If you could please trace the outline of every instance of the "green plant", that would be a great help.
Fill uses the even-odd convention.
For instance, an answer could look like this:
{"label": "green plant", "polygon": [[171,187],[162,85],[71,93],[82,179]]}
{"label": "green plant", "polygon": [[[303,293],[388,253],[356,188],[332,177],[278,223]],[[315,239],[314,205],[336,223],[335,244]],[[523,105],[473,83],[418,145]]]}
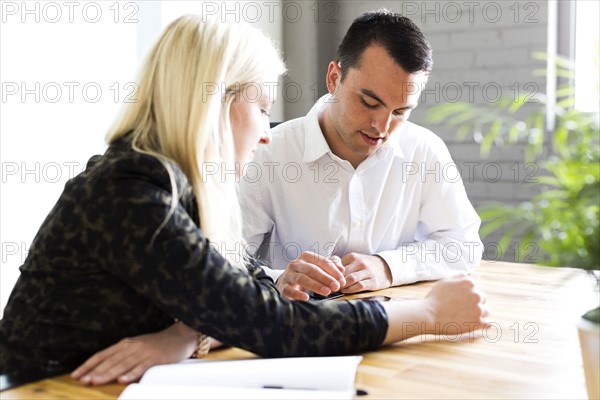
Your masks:
{"label": "green plant", "polygon": [[[428,122],[458,128],[458,138],[464,139],[470,132],[479,143],[482,156],[487,156],[494,145],[525,143],[525,162],[536,161],[541,169],[537,184],[541,185],[540,193],[530,200],[516,205],[497,203],[488,204],[478,210],[484,223],[480,236],[485,237],[496,232],[500,233],[499,248],[506,248],[516,238],[520,238],[518,256],[527,255],[527,246],[536,245],[539,249],[537,262],[550,266],[567,266],[591,271],[600,269],[600,135],[599,112],[581,112],[573,107],[573,86],[563,85],[557,91],[557,100],[552,109],[554,117],[553,128],[547,125],[548,100],[542,93],[534,96],[527,94],[515,99],[502,99],[498,102],[479,105],[468,103],[458,103],[442,104],[432,108],[427,115]],[[569,78],[573,77],[573,67],[568,61],[561,59],[557,62],[558,77]],[[596,286],[600,285],[600,277],[595,273]],[[597,310],[594,315],[600,318]]]}

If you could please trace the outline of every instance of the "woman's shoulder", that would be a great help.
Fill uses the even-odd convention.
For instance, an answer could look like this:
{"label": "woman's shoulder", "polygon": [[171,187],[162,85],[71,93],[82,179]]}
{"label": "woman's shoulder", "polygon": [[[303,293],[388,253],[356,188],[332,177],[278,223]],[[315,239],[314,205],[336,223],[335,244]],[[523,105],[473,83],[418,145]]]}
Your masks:
{"label": "woman's shoulder", "polygon": [[188,186],[188,181],[185,175],[177,163],[164,157],[139,151],[133,148],[130,140],[123,138],[111,143],[103,155],[92,157],[88,162],[86,172],[90,179],[94,177],[114,181],[129,181],[133,183],[137,181],[161,187],[170,191],[172,182],[176,182],[178,188],[180,188]]}

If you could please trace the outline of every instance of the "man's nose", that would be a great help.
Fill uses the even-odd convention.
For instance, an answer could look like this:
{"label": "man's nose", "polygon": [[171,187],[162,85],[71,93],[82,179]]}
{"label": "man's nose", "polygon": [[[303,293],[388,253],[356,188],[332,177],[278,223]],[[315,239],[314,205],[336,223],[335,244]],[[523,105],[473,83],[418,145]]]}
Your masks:
{"label": "man's nose", "polygon": [[379,134],[388,132],[391,124],[392,118],[392,114],[386,111],[377,113],[372,116],[371,126],[376,129]]}

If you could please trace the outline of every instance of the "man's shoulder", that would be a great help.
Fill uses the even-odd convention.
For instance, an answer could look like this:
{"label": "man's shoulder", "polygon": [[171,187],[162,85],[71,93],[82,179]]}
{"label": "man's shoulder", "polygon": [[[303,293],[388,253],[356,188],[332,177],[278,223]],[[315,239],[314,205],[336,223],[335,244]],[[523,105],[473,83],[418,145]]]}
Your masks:
{"label": "man's shoulder", "polygon": [[400,147],[404,156],[402,160],[406,162],[434,162],[439,161],[448,162],[452,162],[452,158],[444,140],[432,131],[426,128],[410,122],[407,122],[397,137],[399,147]]}
{"label": "man's shoulder", "polygon": [[406,136],[417,139],[421,141],[438,141],[442,139],[435,133],[429,129],[410,121],[405,122],[404,130],[401,136]]}
{"label": "man's shoulder", "polygon": [[283,141],[290,140],[292,135],[301,135],[304,131],[304,125],[306,117],[301,117],[279,123],[275,127],[271,129],[272,141]]}
{"label": "man's shoulder", "polygon": [[440,148],[446,148],[446,145],[442,139],[435,133],[429,129],[412,122],[407,121],[403,127],[398,137],[399,142],[402,148],[411,147]]}
{"label": "man's shoulder", "polygon": [[271,129],[271,139],[270,143],[266,145],[258,146],[255,156],[255,161],[262,159],[273,160],[292,157],[296,153],[300,154],[304,147],[304,116],[281,123]]}

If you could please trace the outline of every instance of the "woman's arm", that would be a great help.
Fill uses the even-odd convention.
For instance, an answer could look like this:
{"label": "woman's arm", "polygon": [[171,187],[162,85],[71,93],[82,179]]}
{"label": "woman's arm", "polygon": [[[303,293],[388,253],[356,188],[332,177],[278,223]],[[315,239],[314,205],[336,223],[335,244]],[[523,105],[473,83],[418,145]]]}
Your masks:
{"label": "woman's arm", "polygon": [[[169,327],[159,332],[124,339],[117,343],[95,354],[72,372],[71,377],[80,380],[81,384],[102,385],[116,380],[120,383],[129,383],[139,380],[146,371],[154,365],[178,362],[188,358],[196,350],[198,333],[182,323],[175,323]],[[211,349],[218,347],[221,343],[211,338]]]}
{"label": "woman's arm", "polygon": [[[472,280],[464,276],[439,281],[431,290],[423,300],[388,302],[383,304],[388,316],[388,328],[384,344],[389,344],[422,334],[438,334],[446,331],[451,327],[453,332],[462,329],[458,334],[464,334],[486,326],[485,319],[488,315],[484,295],[478,292]],[[125,339],[91,357],[71,374],[74,379],[78,379],[84,384],[100,385],[116,380],[120,383],[128,383],[139,380],[146,371],[154,365],[178,362],[188,358],[197,347],[197,332],[182,323],[175,323],[163,331]],[[211,337],[211,350],[222,344]]]}

